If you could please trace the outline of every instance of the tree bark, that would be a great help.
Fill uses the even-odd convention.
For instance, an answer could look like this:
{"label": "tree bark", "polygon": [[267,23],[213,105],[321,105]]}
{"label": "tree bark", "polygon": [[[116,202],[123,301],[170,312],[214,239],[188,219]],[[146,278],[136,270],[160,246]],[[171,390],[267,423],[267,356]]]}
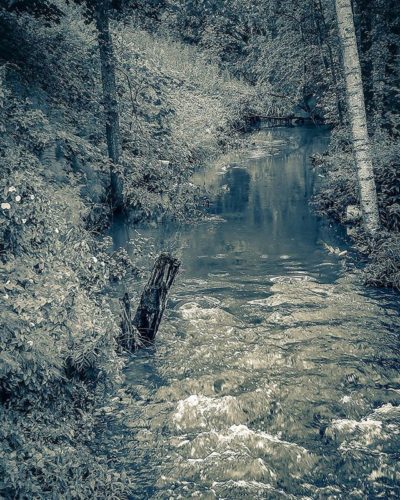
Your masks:
{"label": "tree bark", "polygon": [[115,60],[113,48],[112,38],[109,25],[109,20],[110,0],[102,0],[96,2],[95,13],[95,20],[98,33],[98,38],[100,58],[103,93],[103,102],[105,111],[106,125],[106,135],[108,155],[112,163],[110,171],[111,202],[114,210],[119,212],[123,207],[123,191],[122,180],[116,168],[120,161],[121,143],[117,91],[115,71]]}
{"label": "tree bark", "polygon": [[172,286],[180,266],[180,261],[168,254],[163,253],[157,259],[152,270],[150,278],[142,294],[141,299],[134,318],[131,317],[131,305],[128,293],[121,299],[122,309],[122,315],[120,343],[129,350],[135,350],[146,345],[153,344],[166,306],[167,296],[169,291]]}
{"label": "tree bark", "polygon": [[157,332],[165,309],[168,292],[172,285],[178,272],[180,265],[180,261],[168,254],[161,254],[155,263],[149,280],[142,294],[140,303],[133,320],[133,323],[138,330],[142,338],[146,342],[151,344],[154,340]]}
{"label": "tree bark", "polygon": [[131,352],[135,351],[140,348],[144,346],[144,344],[141,338],[140,334],[137,329],[134,325],[132,320],[132,316],[131,301],[128,293],[125,293],[123,297],[120,301],[122,308],[122,314],[120,326],[121,330],[118,340],[118,344],[124,349]]}
{"label": "tree bark", "polygon": [[339,35],[341,43],[346,89],[348,116],[350,122],[360,195],[360,200],[365,230],[372,236],[379,230],[380,225],[376,189],[369,141],[360,63],[356,39],[353,16],[351,5],[351,0],[335,0]]}

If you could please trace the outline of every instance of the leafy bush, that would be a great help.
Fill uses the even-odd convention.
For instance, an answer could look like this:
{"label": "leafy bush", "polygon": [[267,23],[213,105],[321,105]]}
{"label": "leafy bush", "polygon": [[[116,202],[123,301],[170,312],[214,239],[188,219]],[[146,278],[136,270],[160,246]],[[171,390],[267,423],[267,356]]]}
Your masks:
{"label": "leafy bush", "polygon": [[358,201],[357,178],[352,154],[351,145],[348,134],[344,129],[333,129],[331,139],[328,151],[321,155],[314,156],[314,165],[320,176],[324,178],[322,182],[320,191],[315,197],[313,201],[319,211],[339,221],[344,222],[346,215],[346,207],[349,205],[356,205]]}
{"label": "leafy bush", "polygon": [[121,258],[110,253],[109,243],[94,238],[85,227],[90,209],[83,201],[82,172],[75,172],[71,161],[59,166],[56,159],[41,154],[62,135],[67,156],[71,144],[80,144],[80,161],[84,163],[89,155],[93,158],[93,148],[85,147],[86,143],[67,132],[61,133],[43,113],[35,109],[31,100],[18,99],[5,83],[3,72],[0,127],[4,131],[0,148],[0,258],[2,262],[0,273],[0,347],[0,436],[3,445],[0,454],[0,496],[7,498],[60,497],[66,493],[76,498],[123,496],[130,488],[128,478],[123,479],[107,459],[108,450],[93,448],[93,437],[97,423],[92,412],[103,403],[108,391],[120,383],[123,360],[117,353],[116,340],[119,328],[115,317],[99,294],[120,265]]}
{"label": "leafy bush", "polygon": [[370,261],[365,270],[365,275],[366,283],[375,286],[381,286],[394,288],[400,291],[400,235],[396,234],[390,234],[383,238],[379,239],[374,245],[369,255]]}
{"label": "leafy bush", "polygon": [[0,437],[2,444],[0,452],[0,491],[3,498],[62,498],[66,496],[79,499],[96,498],[125,498],[131,487],[131,481],[127,475],[112,468],[107,457],[100,455],[96,456],[91,450],[89,445],[96,438],[93,431],[94,421],[92,413],[82,410],[73,417],[70,412],[58,413],[51,417],[49,412],[44,412],[38,408],[21,418],[20,413],[0,407]]}
{"label": "leafy bush", "polygon": [[374,158],[375,162],[374,166],[375,176],[378,194],[378,198],[381,220],[385,228],[391,231],[400,231],[400,140],[390,140],[387,136],[383,135],[374,141]]}
{"label": "leafy bush", "polygon": [[[369,263],[365,269],[366,283],[378,286],[399,288],[400,265],[399,252],[400,208],[400,143],[397,138],[389,137],[385,132],[379,132],[373,137],[371,145],[374,164],[374,170],[377,189],[380,218],[384,229],[376,242],[372,242],[372,246],[363,242],[363,234],[359,231],[354,233],[356,245],[369,255]],[[318,171],[325,177],[320,190],[314,200],[315,205],[319,211],[343,223],[350,223],[347,219],[346,210],[349,205],[359,205],[359,199],[357,179],[351,147],[346,130],[340,129],[333,132],[329,150],[325,154],[314,157],[314,162]]]}

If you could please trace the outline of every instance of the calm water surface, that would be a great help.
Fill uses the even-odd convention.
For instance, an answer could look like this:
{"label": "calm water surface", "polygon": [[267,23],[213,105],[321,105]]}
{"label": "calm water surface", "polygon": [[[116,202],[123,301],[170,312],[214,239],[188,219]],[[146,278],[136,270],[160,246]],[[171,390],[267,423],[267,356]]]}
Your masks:
{"label": "calm water surface", "polygon": [[[342,259],[326,251],[323,242],[343,251],[347,245],[339,232],[313,214],[308,203],[319,178],[310,168],[309,155],[326,148],[329,134],[324,129],[298,128],[256,132],[252,149],[196,175],[193,182],[207,187],[210,193],[209,219],[187,229],[169,224],[139,233],[153,237],[156,249],[173,249],[182,259],[183,270],[172,293],[168,311],[154,349],[135,354],[126,372],[126,384],[138,404],[127,418],[128,438],[137,444],[138,463],[131,470],[138,485],[137,498],[370,498],[399,498],[400,395],[398,317],[397,299],[393,294],[368,291],[359,286]],[[137,232],[119,220],[111,228],[115,246],[132,251]]]}

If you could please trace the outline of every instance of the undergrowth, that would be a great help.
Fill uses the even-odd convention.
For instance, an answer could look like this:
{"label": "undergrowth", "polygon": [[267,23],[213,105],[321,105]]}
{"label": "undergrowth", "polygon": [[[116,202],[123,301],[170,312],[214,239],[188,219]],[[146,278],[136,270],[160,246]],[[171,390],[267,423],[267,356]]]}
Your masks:
{"label": "undergrowth", "polygon": [[356,248],[368,257],[368,263],[364,270],[365,282],[370,285],[388,287],[400,290],[400,142],[383,131],[375,134],[371,142],[375,177],[382,230],[375,241],[368,241],[361,229],[361,220],[356,210],[351,207],[359,207],[359,198],[356,172],[352,152],[352,146],[347,132],[342,129],[335,129],[332,134],[331,144],[327,152],[314,158],[314,163],[319,172],[324,178],[320,191],[314,201],[315,205],[320,212],[348,226],[348,232],[352,235]]}
{"label": "undergrowth", "polygon": [[[79,7],[69,5],[63,24],[44,25],[30,16],[3,15],[1,21],[8,33],[10,46],[18,46],[18,51],[4,50],[1,54],[0,97],[2,138],[0,144],[0,260],[1,327],[0,386],[0,496],[7,498],[123,498],[130,495],[135,487],[121,460],[121,450],[125,450],[124,460],[131,465],[135,460],[134,446],[128,446],[124,429],[116,430],[112,442],[102,440],[100,410],[120,389],[124,360],[118,345],[119,319],[112,311],[105,293],[111,281],[144,272],[137,262],[131,262],[125,251],[112,252],[111,241],[100,234],[110,216],[107,201],[110,165],[106,153],[101,96],[100,71],[93,27],[79,20]],[[124,155],[120,171],[124,180],[124,203],[135,221],[165,216],[184,218],[196,211],[196,190],[187,180],[193,168],[239,142],[238,129],[249,108],[260,105],[255,90],[222,75],[217,68],[203,61],[200,54],[175,42],[162,40],[127,24],[114,30]]]}

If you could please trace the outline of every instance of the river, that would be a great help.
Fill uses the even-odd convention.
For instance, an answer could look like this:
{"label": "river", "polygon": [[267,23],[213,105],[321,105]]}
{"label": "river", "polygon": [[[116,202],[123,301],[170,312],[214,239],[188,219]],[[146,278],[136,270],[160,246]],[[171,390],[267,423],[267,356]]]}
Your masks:
{"label": "river", "polygon": [[[224,498],[228,499],[283,498],[399,498],[400,391],[398,318],[398,303],[396,295],[363,288],[345,258],[327,251],[324,243],[342,251],[349,250],[342,232],[314,214],[308,203],[320,179],[311,169],[310,154],[325,150],[330,136],[326,129],[299,127],[287,129],[261,130],[252,135],[252,147],[195,175],[193,182],[206,186],[211,194],[207,220],[185,228],[171,223],[139,232],[154,239],[155,248],[172,249],[182,258],[182,271],[173,290],[155,347],[134,354],[126,370],[125,384],[137,402],[133,413],[127,416],[126,424],[137,451],[137,464],[131,468],[139,498]],[[111,229],[115,247],[124,247],[130,252],[137,231],[118,220]]]}

